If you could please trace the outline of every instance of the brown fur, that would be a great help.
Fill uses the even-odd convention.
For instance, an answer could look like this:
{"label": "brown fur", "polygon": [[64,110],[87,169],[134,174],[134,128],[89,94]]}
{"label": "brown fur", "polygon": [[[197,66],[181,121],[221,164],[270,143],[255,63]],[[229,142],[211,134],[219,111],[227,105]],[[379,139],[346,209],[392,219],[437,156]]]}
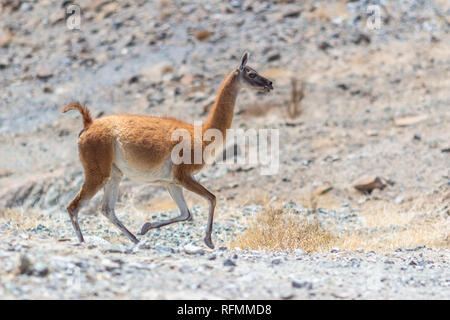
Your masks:
{"label": "brown fur", "polygon": [[[162,118],[140,115],[124,114],[112,115],[92,120],[88,109],[77,103],[73,103],[62,109],[64,113],[70,110],[78,110],[83,118],[84,131],[80,134],[78,142],[79,157],[85,171],[85,181],[79,193],[67,208],[73,223],[77,218],[78,211],[82,203],[93,197],[105,184],[110,177],[114,159],[114,146],[116,138],[120,142],[125,152],[125,158],[132,167],[140,171],[147,171],[159,167],[171,154],[173,147],[179,142],[171,140],[172,132],[178,129],[186,129],[192,137],[191,145],[194,146],[194,125],[172,118]],[[238,87],[235,70],[226,77],[219,91],[217,100],[212,109],[209,116],[202,129],[215,128],[224,133],[231,125],[234,103],[236,99]],[[186,164],[174,165],[172,173],[176,181],[185,188],[206,198],[215,206],[216,197],[193,179],[191,174],[201,169],[205,164]],[[79,230],[77,221],[74,225],[75,230]],[[202,143],[203,150],[207,143]]]}
{"label": "brown fur", "polygon": [[81,114],[82,115],[84,128],[87,128],[93,121],[90,114],[89,110],[85,107],[78,103],[72,103],[65,107],[62,111],[64,113],[71,110],[78,110]]}
{"label": "brown fur", "polygon": [[[127,164],[138,172],[149,172],[160,167],[171,155],[172,150],[179,141],[171,141],[172,132],[178,129],[186,129],[191,135],[191,159],[194,159],[194,125],[172,118],[162,118],[140,115],[124,114],[112,115],[92,120],[88,109],[75,102],[65,107],[62,111],[78,110],[83,118],[84,129],[80,134],[78,142],[79,157],[84,169],[85,181],[79,193],[67,208],[72,222],[80,242],[83,238],[78,223],[77,216],[80,206],[95,195],[109,180],[114,178],[112,173],[114,164],[116,141],[120,144]],[[238,70],[234,70],[225,79],[220,87],[216,101],[212,108],[208,117],[201,129],[203,134],[206,130],[213,128],[221,131],[225,139],[226,130],[231,127],[236,99],[240,87]],[[172,177],[177,184],[201,196],[209,201],[210,207],[207,232],[205,243],[212,248],[211,235],[213,216],[216,199],[214,195],[192,178],[192,174],[200,170],[205,164],[204,160],[198,164],[186,164],[172,165]],[[117,219],[111,212],[109,218],[125,232],[134,243],[138,241]],[[143,226],[142,235],[152,227],[152,223],[148,223]],[[211,142],[202,142],[202,150]],[[165,225],[173,222],[164,222],[158,225]]]}

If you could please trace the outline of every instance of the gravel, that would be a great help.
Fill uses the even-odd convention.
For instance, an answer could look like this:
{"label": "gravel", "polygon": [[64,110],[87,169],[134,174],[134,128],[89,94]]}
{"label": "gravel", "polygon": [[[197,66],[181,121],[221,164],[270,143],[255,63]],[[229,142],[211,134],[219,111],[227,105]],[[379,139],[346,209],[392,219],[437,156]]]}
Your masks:
{"label": "gravel", "polygon": [[[450,295],[450,269],[448,263],[450,259],[450,251],[427,248],[406,248],[385,254],[372,252],[344,251],[314,254],[239,250],[216,250],[208,254],[175,253],[165,252],[139,244],[125,253],[102,244],[90,249],[89,242],[80,246],[68,242],[56,243],[51,240],[41,240],[38,246],[35,241],[10,240],[0,242],[0,296],[5,299],[145,299],[161,298],[166,299],[182,298],[203,299],[415,299],[448,299]],[[232,257],[237,254],[239,263]]]}

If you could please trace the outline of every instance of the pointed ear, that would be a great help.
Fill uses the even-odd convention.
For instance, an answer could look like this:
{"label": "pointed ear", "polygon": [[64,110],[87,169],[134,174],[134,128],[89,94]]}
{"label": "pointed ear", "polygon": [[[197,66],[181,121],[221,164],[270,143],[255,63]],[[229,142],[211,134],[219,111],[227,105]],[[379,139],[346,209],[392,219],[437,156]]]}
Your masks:
{"label": "pointed ear", "polygon": [[242,70],[243,70],[243,69],[246,65],[249,57],[249,53],[247,52],[245,52],[242,57],[241,62],[239,69]]}

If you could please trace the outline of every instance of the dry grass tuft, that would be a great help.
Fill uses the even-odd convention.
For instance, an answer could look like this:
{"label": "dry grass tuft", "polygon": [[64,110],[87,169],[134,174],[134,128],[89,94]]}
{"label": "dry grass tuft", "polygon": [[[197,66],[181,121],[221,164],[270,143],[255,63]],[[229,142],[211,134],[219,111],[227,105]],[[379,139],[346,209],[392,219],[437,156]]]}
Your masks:
{"label": "dry grass tuft", "polygon": [[297,118],[301,113],[301,111],[300,103],[304,96],[305,85],[302,81],[299,89],[297,86],[297,79],[293,78],[291,80],[291,87],[292,85],[291,94],[291,99],[288,103],[287,107],[287,111],[290,118],[293,119]]}
{"label": "dry grass tuft", "polygon": [[[245,249],[278,251],[287,249],[291,251],[297,248],[310,252],[320,252],[336,247],[346,250],[356,250],[361,249],[367,251],[388,252],[401,248],[409,248],[421,245],[437,249],[450,249],[450,208],[448,204],[448,194],[438,192],[427,196],[418,196],[401,204],[396,204],[385,200],[375,201],[369,201],[361,208],[359,224],[354,226],[349,225],[347,231],[338,235],[332,231],[324,229],[318,221],[301,216],[279,208],[284,204],[285,200],[267,201],[268,195],[260,199],[259,204],[270,208],[249,219],[248,228],[243,234],[239,235],[231,242],[230,246]],[[323,194],[307,193],[300,199],[300,203],[313,212],[318,208],[336,209],[335,199],[328,193]]]}
{"label": "dry grass tuft", "polygon": [[0,220],[4,226],[4,230],[9,231],[17,230],[20,231],[24,231],[27,229],[35,227],[37,224],[37,216],[28,214],[22,209],[15,208],[15,209],[6,208],[4,209],[0,209]]}
{"label": "dry grass tuft", "polygon": [[294,251],[296,249],[301,249],[308,252],[312,252],[325,251],[329,249],[334,241],[334,236],[322,228],[318,221],[308,219],[281,209],[270,208],[262,212],[252,219],[247,230],[231,242],[231,247],[238,247],[242,249],[261,250],[277,251],[284,250]]}
{"label": "dry grass tuft", "polygon": [[350,231],[346,234],[342,235],[334,246],[350,250],[360,249],[386,252],[394,250],[398,248],[408,248],[423,245],[433,248],[450,249],[450,221],[449,216],[450,210],[443,199],[438,196],[419,197],[411,203],[403,205],[398,205],[382,201],[373,203],[369,203],[364,207],[362,212],[363,222],[363,229],[358,232]]}

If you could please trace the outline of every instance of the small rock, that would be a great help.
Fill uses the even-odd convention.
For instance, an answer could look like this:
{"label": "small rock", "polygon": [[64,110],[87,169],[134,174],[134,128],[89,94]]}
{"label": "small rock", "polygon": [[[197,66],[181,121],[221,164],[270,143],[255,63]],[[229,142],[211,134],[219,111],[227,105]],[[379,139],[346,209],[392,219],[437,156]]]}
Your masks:
{"label": "small rock", "polygon": [[344,83],[340,83],[336,86],[339,88],[345,91],[349,89],[348,85],[347,85]]}
{"label": "small rock", "polygon": [[31,11],[33,8],[31,4],[32,3],[26,2],[22,2],[20,6],[20,11]]}
{"label": "small rock", "polygon": [[103,251],[106,253],[123,253],[127,252],[127,248],[121,245],[116,245],[112,244],[107,246],[106,246]]}
{"label": "small rock", "polygon": [[230,3],[230,5],[234,8],[240,8],[242,5],[243,0],[232,0]]}
{"label": "small rock", "polygon": [[274,259],[270,262],[274,265],[278,265],[282,263],[280,262],[282,262],[280,258],[275,258],[277,259]]}
{"label": "small rock", "polygon": [[271,55],[267,58],[268,63],[269,62],[270,62],[278,60],[282,57],[281,56],[279,53],[276,53]]}
{"label": "small rock", "polygon": [[332,48],[332,47],[328,42],[324,41],[322,42],[318,45],[318,48],[324,51],[325,51],[330,48]]}
{"label": "small rock", "polygon": [[289,292],[284,292],[280,294],[280,298],[284,300],[289,300],[294,298],[295,296],[296,295],[292,292],[288,291]]}
{"label": "small rock", "polygon": [[13,35],[9,29],[4,29],[0,30],[0,47],[6,47],[9,45],[13,38]]}
{"label": "small rock", "polygon": [[205,30],[197,30],[194,34],[195,38],[200,41],[206,41],[211,37],[212,33],[211,31]]}
{"label": "small rock", "polygon": [[36,73],[36,77],[39,79],[47,79],[52,77],[53,75],[53,73],[50,67],[48,66],[44,66],[40,68],[39,68]]}
{"label": "small rock", "polygon": [[156,250],[160,252],[176,253],[175,252],[175,250],[173,248],[165,246],[164,246],[159,245],[155,247]]}
{"label": "small rock", "polygon": [[0,57],[0,70],[3,69],[7,68],[10,64],[10,62],[8,58],[6,57]]}
{"label": "small rock", "polygon": [[334,188],[330,185],[327,184],[320,186],[318,188],[317,187],[314,193],[316,195],[322,195],[327,193],[333,189]]}
{"label": "small rock", "polygon": [[46,86],[43,88],[43,92],[46,93],[52,93],[54,92],[52,87]]}
{"label": "small rock", "polygon": [[301,10],[293,10],[286,12],[283,14],[283,18],[295,18],[300,16],[301,12]]}
{"label": "small rock", "polygon": [[395,203],[398,204],[402,203],[404,199],[404,196],[402,195],[400,195],[395,198]]}
{"label": "small rock", "polygon": [[203,249],[203,248],[190,244],[189,244],[184,247],[184,252],[188,254],[200,254],[204,252]]}
{"label": "small rock", "polygon": [[19,274],[25,274],[29,275],[32,274],[32,267],[33,265],[29,258],[25,255],[21,255],[19,259],[19,265],[18,270]]}
{"label": "small rock", "polygon": [[366,132],[367,136],[378,136],[378,131],[376,130],[367,130]]}
{"label": "small rock", "polygon": [[223,264],[225,266],[236,266],[236,263],[234,262],[230,259],[226,259]]}
{"label": "small rock", "polygon": [[368,35],[361,33],[353,40],[351,41],[355,44],[359,44],[357,45],[364,43],[369,44],[371,41],[370,37]]}
{"label": "small rock", "polygon": [[407,116],[395,118],[394,121],[395,125],[401,127],[409,126],[420,122],[423,121],[429,117],[426,115],[413,115],[411,116]]}
{"label": "small rock", "polygon": [[313,286],[311,282],[304,281],[301,281],[293,280],[292,283],[292,287],[297,288],[307,288],[305,289],[310,290],[314,287]]}
{"label": "small rock", "polygon": [[34,268],[34,274],[40,277],[44,277],[48,275],[49,273],[49,269],[46,265],[42,263],[38,263]]}
{"label": "small rock", "polygon": [[377,188],[381,190],[385,188],[386,184],[382,178],[372,175],[367,175],[369,176],[364,176],[354,181],[353,184],[354,188],[360,191],[365,193],[369,193],[373,191],[373,190]]}
{"label": "small rock", "polygon": [[217,255],[213,254],[209,256],[208,259],[208,260],[213,261],[211,260],[216,260],[216,256]]}
{"label": "small rock", "polygon": [[7,177],[13,175],[13,172],[5,169],[0,169],[0,178]]}
{"label": "small rock", "polygon": [[152,81],[160,81],[162,77],[163,76],[173,71],[173,66],[170,62],[166,61],[164,61],[143,69],[141,73],[142,76]]}

